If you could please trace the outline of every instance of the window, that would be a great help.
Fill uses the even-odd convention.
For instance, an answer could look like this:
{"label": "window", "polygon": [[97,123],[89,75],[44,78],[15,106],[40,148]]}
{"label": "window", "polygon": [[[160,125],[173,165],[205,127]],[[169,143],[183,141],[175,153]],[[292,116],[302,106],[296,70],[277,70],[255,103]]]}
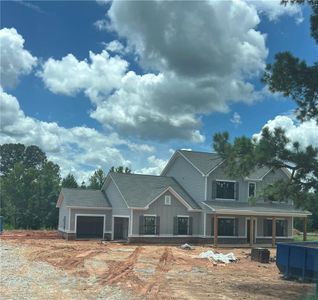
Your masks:
{"label": "window", "polygon": [[144,216],[144,234],[147,235],[152,235],[156,234],[156,217],[154,216]]}
{"label": "window", "polygon": [[234,236],[235,234],[235,219],[233,218],[219,218],[218,221],[218,235],[221,236]]}
{"label": "window", "polygon": [[216,184],[216,198],[219,199],[235,199],[235,182],[221,181],[217,181]]}
{"label": "window", "polygon": [[[288,223],[287,225],[287,220],[276,220],[276,236],[287,236],[287,229]],[[272,219],[267,219],[265,220],[264,221],[264,236],[272,236]]]}
{"label": "window", "polygon": [[178,235],[188,235],[189,222],[189,218],[187,217],[178,217]]}
{"label": "window", "polygon": [[165,205],[171,205],[171,196],[169,195],[165,195]]}
{"label": "window", "polygon": [[248,186],[248,196],[249,198],[257,196],[256,195],[256,184],[254,182],[250,182]]}

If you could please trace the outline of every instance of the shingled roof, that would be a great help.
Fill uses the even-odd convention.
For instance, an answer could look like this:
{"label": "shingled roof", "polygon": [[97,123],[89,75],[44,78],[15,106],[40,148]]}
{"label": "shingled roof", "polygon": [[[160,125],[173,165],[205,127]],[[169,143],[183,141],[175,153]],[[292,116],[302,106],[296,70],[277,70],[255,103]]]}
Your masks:
{"label": "shingled roof", "polygon": [[115,173],[111,172],[110,176],[114,181],[123,196],[129,207],[138,207],[142,208],[146,207],[149,203],[161,194],[170,187],[174,191],[188,204],[191,209],[202,209],[181,186],[174,178],[165,176],[142,175],[140,174],[129,174]]}
{"label": "shingled roof", "polygon": [[63,200],[66,206],[71,206],[69,207],[76,206],[87,207],[110,208],[111,206],[105,194],[100,190],[85,189],[77,188],[62,188],[57,205],[58,208]]}

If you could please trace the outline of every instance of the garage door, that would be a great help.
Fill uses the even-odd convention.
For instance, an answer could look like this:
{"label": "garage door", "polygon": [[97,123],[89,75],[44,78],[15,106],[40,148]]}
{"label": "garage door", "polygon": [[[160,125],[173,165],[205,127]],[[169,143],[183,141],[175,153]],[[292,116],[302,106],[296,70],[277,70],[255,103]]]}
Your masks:
{"label": "garage door", "polygon": [[76,232],[77,238],[98,238],[102,239],[103,237],[103,231],[104,217],[100,216],[77,216],[77,221]]}

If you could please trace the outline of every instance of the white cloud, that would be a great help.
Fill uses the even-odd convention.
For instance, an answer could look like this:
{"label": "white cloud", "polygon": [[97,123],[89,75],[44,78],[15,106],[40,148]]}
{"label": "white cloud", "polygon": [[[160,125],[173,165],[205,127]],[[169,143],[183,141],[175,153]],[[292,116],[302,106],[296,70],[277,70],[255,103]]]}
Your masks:
{"label": "white cloud", "polygon": [[256,8],[261,14],[265,14],[271,22],[272,21],[277,21],[280,17],[284,15],[288,15],[293,17],[295,18],[297,23],[299,23],[303,21],[303,16],[301,8],[301,5],[294,4],[294,5],[289,4],[285,6],[281,4],[281,0],[247,0],[248,3]]}
{"label": "white cloud", "polygon": [[125,52],[125,48],[123,44],[117,40],[114,40],[110,42],[105,44],[105,48],[106,50],[111,52],[120,53],[120,54]]}
{"label": "white cloud", "polygon": [[118,88],[121,80],[126,71],[129,63],[118,56],[111,57],[105,49],[99,54],[95,54],[90,51],[89,54],[90,63],[86,60],[80,61],[75,58],[71,53],[59,60],[51,58],[44,63],[42,71],[38,72],[38,74],[43,80],[47,88],[52,92],[66,95],[73,96],[82,91],[94,102],[98,102],[102,98],[108,95],[114,88]]}
{"label": "white cloud", "polygon": [[143,144],[137,144],[120,138],[114,133],[106,135],[92,128],[82,127],[64,128],[53,122],[45,122],[26,116],[20,107],[17,99],[13,96],[0,89],[0,116],[1,124],[0,143],[22,143],[28,145],[34,144],[38,146],[47,153],[49,159],[60,165],[63,177],[71,171],[81,183],[94,170],[98,168],[102,168],[107,172],[110,167],[121,165],[132,167],[132,163],[130,159],[124,158],[123,152],[119,147],[124,147],[129,150],[127,156],[146,155],[154,151],[154,147]]}
{"label": "white cloud", "polygon": [[150,166],[149,167],[145,167],[138,170],[137,169],[135,173],[143,174],[156,175],[160,175],[161,172],[169,161],[161,159],[158,158],[154,155],[147,157],[147,161]]}
{"label": "white cloud", "polygon": [[0,61],[1,77],[1,87],[8,87],[12,88],[17,84],[20,76],[29,74],[37,62],[37,57],[32,56],[30,52],[24,49],[24,40],[22,36],[17,32],[15,28],[4,28],[0,30],[0,49],[1,57]]}
{"label": "white cloud", "polygon": [[236,126],[237,126],[242,123],[241,118],[241,116],[236,112],[235,111],[231,119],[229,120]]}
{"label": "white cloud", "polygon": [[[272,130],[277,127],[280,127],[286,131],[286,136],[293,142],[299,142],[301,147],[304,148],[310,145],[315,146],[313,147],[318,147],[318,126],[314,120],[308,121],[302,123],[298,123],[294,118],[285,116],[278,115],[273,120],[269,120],[263,127],[267,127]],[[260,133],[254,135],[255,139],[260,137]]]}
{"label": "white cloud", "polygon": [[93,24],[97,30],[101,31],[108,30],[109,26],[108,22],[104,19],[99,19],[101,20],[98,20]]}

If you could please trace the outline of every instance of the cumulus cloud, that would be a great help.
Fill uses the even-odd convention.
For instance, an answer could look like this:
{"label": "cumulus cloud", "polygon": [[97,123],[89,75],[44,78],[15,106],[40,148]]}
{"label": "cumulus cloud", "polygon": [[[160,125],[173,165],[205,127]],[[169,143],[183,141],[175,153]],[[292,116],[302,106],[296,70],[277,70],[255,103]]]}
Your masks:
{"label": "cumulus cloud", "polygon": [[[301,147],[305,148],[310,145],[315,146],[313,147],[318,147],[318,126],[314,120],[307,121],[302,123],[300,123],[292,117],[279,115],[274,118],[273,120],[269,120],[264,126],[272,130],[277,127],[280,127],[285,130],[287,137],[293,142],[299,142]],[[260,137],[260,133],[254,135],[255,139]]]}
{"label": "cumulus cloud", "polygon": [[137,172],[135,173],[143,174],[156,175],[160,175],[160,174],[168,162],[167,160],[157,158],[155,155],[154,155],[147,157],[147,161],[149,165],[148,167],[145,167],[135,171]]}
{"label": "cumulus cloud", "polygon": [[128,62],[122,59],[118,56],[111,57],[107,51],[103,50],[100,54],[94,54],[93,52],[89,52],[89,61],[87,60],[79,61],[74,55],[69,54],[60,60],[56,60],[52,58],[48,59],[43,65],[43,69],[38,74],[43,80],[47,88],[54,93],[63,94],[73,96],[82,91],[94,102],[97,102],[106,96],[115,88],[119,88],[120,82],[128,67]]}
{"label": "cumulus cloud", "polygon": [[17,32],[15,28],[4,28],[0,30],[0,49],[1,57],[0,61],[1,77],[1,83],[2,87],[7,87],[11,88],[15,86],[18,82],[21,75],[25,75],[29,74],[37,63],[37,58],[33,56],[30,52],[24,49],[24,40],[22,36]]}
{"label": "cumulus cloud", "polygon": [[266,15],[270,21],[277,21],[281,16],[286,15],[292,16],[295,18],[297,23],[299,23],[303,21],[303,16],[302,12],[301,7],[300,5],[290,5],[292,4],[283,5],[281,4],[281,0],[247,0],[248,3],[253,6],[261,13]]}
{"label": "cumulus cloud", "polygon": [[1,124],[0,143],[22,143],[28,145],[35,144],[45,151],[50,159],[60,165],[63,177],[69,172],[73,172],[78,179],[82,180],[97,168],[102,168],[106,171],[113,165],[123,165],[131,167],[132,163],[129,159],[125,158],[119,147],[125,147],[132,153],[140,155],[148,154],[154,151],[154,147],[144,144],[137,144],[130,141],[119,138],[118,134],[112,133],[107,135],[99,132],[93,128],[81,127],[65,128],[54,122],[45,122],[26,116],[20,107],[17,99],[13,96],[5,92],[0,87],[0,116]]}

